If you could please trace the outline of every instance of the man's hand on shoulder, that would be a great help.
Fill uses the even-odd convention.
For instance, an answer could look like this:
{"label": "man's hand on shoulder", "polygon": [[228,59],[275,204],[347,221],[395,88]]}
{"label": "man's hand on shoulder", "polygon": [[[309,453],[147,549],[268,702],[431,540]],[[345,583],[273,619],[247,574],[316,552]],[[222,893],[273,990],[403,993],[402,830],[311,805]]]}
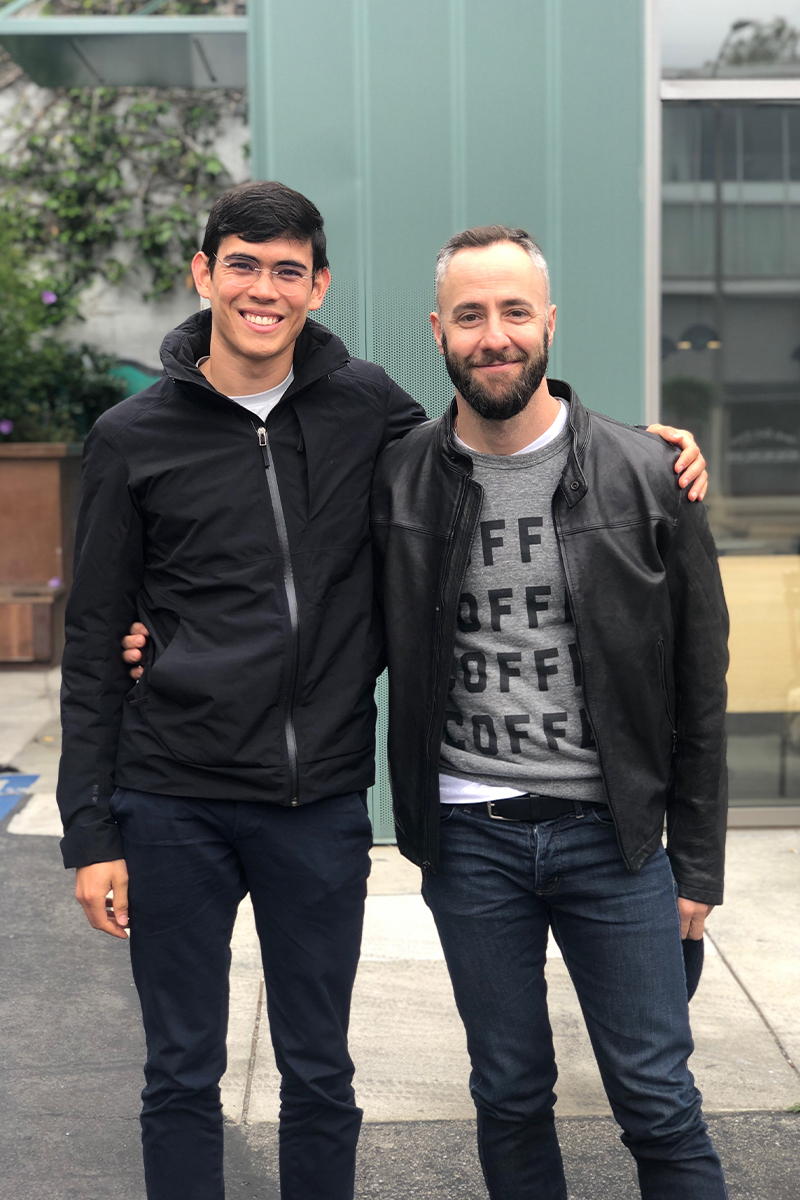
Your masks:
{"label": "man's hand on shoulder", "polygon": [[675,470],[679,475],[679,486],[684,489],[691,484],[691,489],[688,494],[689,501],[703,500],[708,486],[708,475],[706,469],[706,462],[691,432],[656,423],[647,427],[647,431],[661,436],[664,440],[681,447],[682,451],[675,464]]}
{"label": "man's hand on shoulder", "polygon": [[141,622],[134,622],[131,626],[129,634],[122,638],[123,653],[122,657],[124,662],[128,664],[134,664],[129,672],[132,678],[138,680],[144,671],[141,663],[143,652],[149,632]]}
{"label": "man's hand on shoulder", "polygon": [[703,937],[705,921],[713,909],[713,906],[679,897],[677,902],[681,925],[681,939],[699,940]]}
{"label": "man's hand on shoulder", "polygon": [[[125,930],[128,925],[128,876],[125,859],[97,863],[78,868],[76,874],[76,897],[83,908],[91,925],[97,929],[119,938],[127,938]],[[112,896],[109,906],[105,900],[110,891]]]}

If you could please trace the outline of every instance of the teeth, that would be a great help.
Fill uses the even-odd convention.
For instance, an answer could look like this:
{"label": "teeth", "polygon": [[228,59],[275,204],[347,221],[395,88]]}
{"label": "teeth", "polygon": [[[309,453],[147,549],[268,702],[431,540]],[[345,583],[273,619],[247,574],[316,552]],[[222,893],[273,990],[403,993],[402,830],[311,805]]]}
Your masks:
{"label": "teeth", "polygon": [[254,314],[246,313],[242,313],[244,319],[250,323],[264,326],[277,324],[280,319],[277,317],[259,316]]}

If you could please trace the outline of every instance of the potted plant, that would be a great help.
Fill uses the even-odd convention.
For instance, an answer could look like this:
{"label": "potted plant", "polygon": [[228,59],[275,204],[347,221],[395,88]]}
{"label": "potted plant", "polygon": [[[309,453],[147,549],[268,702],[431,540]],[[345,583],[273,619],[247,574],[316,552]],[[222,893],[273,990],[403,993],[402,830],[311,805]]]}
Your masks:
{"label": "potted plant", "polygon": [[3,516],[0,538],[0,662],[53,662],[60,656],[63,622],[63,603],[70,584],[82,441],[99,414],[124,395],[123,383],[109,374],[114,360],[87,346],[74,347],[57,338],[54,329],[60,319],[59,298],[52,283],[36,277],[15,234],[13,216],[6,212],[0,225],[0,510]]}

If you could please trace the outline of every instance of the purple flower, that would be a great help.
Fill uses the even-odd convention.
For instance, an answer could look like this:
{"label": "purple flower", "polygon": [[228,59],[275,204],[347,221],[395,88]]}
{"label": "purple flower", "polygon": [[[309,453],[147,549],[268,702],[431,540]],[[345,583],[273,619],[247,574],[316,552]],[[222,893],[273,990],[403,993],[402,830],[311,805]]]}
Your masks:
{"label": "purple flower", "polygon": [[51,305],[57,302],[58,298],[57,294],[50,290],[43,290],[41,293],[41,300],[46,305]]}
{"label": "purple flower", "polygon": [[62,580],[58,577],[54,577],[49,579],[47,585],[52,588],[56,588],[61,586]]}
{"label": "purple flower", "polygon": [[0,420],[0,434],[7,435],[11,433],[14,427],[14,422],[10,419],[5,418],[5,419]]}

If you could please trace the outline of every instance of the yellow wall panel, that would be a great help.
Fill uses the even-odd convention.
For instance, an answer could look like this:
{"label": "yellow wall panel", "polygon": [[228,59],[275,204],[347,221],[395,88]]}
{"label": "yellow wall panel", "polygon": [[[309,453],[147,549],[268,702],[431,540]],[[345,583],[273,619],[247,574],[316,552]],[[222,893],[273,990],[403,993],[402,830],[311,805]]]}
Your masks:
{"label": "yellow wall panel", "polygon": [[800,555],[757,556],[722,556],[720,566],[731,622],[730,646],[731,662],[728,677],[728,712],[777,712],[800,711]]}

